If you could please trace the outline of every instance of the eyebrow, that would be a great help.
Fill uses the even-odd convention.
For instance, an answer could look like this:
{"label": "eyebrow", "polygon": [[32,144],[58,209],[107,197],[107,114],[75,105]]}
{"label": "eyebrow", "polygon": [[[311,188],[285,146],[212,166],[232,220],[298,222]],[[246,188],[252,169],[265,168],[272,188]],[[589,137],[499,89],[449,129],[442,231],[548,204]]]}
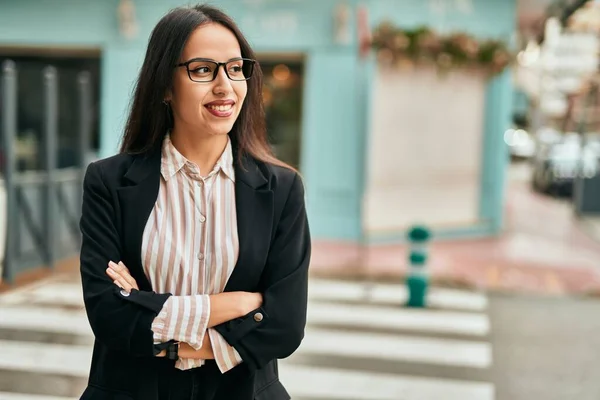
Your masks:
{"label": "eyebrow", "polygon": [[[218,63],[219,61],[216,60],[211,58],[203,57],[193,57],[183,62],[185,62],[195,60],[210,61]],[[227,62],[244,58],[245,57],[239,56],[234,57],[230,58],[222,62]]]}

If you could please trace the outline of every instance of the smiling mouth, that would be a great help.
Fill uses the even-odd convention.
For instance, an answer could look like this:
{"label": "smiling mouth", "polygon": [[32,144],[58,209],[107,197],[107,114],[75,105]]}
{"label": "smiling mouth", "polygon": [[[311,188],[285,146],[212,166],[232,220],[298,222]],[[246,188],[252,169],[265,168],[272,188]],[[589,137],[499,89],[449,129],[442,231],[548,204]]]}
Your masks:
{"label": "smiling mouth", "polygon": [[229,111],[233,108],[233,104],[228,104],[226,105],[206,105],[206,107],[212,110],[221,112],[225,112]]}

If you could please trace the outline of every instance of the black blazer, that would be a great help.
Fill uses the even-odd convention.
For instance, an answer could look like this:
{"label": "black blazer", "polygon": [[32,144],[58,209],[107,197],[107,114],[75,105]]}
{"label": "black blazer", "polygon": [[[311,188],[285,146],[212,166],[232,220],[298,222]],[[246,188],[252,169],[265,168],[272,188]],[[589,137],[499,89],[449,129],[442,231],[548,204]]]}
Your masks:
{"label": "black blazer", "polygon": [[[82,243],[80,258],[84,300],[88,318],[95,337],[95,341],[88,386],[80,399],[154,400],[159,398],[158,382],[174,370],[174,361],[154,357],[151,323],[171,293],[154,293],[141,265],[141,247],[143,230],[158,195],[160,179],[160,150],[146,156],[121,154],[90,164],[86,170],[81,221]],[[224,291],[247,291],[262,292],[264,300],[263,306],[245,316],[220,325],[215,328],[240,354],[244,362],[226,373],[217,375],[219,388],[213,400],[286,400],[290,397],[278,379],[277,360],[289,356],[298,348],[303,338],[306,321],[308,271],[311,245],[304,200],[304,189],[300,177],[292,171],[245,157],[241,163],[236,163],[236,200],[239,241],[239,259]],[[124,262],[137,282],[140,290],[123,294],[105,273],[109,260]],[[258,322],[252,317],[259,311],[264,318]]]}

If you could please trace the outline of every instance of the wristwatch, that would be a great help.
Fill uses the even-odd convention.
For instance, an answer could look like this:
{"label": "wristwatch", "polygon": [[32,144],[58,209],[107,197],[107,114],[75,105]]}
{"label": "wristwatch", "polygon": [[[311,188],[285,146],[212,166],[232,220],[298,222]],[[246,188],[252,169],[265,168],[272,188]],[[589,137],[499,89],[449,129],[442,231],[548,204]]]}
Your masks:
{"label": "wristwatch", "polygon": [[153,350],[154,356],[158,356],[161,352],[166,351],[165,357],[172,360],[177,360],[178,358],[179,342],[173,340],[169,340],[171,341],[160,343],[156,343]]}
{"label": "wristwatch", "polygon": [[166,358],[172,360],[178,360],[179,356],[178,357],[179,346],[179,342],[170,342],[166,349]]}

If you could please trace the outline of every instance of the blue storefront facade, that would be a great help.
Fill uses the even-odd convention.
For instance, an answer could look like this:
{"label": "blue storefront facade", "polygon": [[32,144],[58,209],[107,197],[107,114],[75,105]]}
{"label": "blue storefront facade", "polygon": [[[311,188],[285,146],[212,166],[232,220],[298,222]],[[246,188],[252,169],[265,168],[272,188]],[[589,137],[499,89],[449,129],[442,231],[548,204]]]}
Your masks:
{"label": "blue storefront facade", "polygon": [[[356,11],[359,6],[367,9],[371,28],[386,19],[403,26],[427,25],[442,31],[463,30],[481,37],[494,37],[510,40],[514,32],[516,0],[347,0],[222,0],[210,2],[225,10],[236,19],[260,56],[301,59],[304,66],[301,124],[300,168],[306,183],[308,209],[315,239],[350,241],[359,241],[362,237],[362,201],[365,185],[365,167],[369,140],[367,131],[370,116],[370,91],[375,57],[361,58],[358,51],[356,25]],[[0,2],[0,49],[26,48],[33,52],[51,49],[98,52],[100,58],[99,157],[111,156],[117,150],[129,103],[132,86],[143,59],[147,39],[153,26],[167,10],[180,5],[181,1],[133,1],[138,32],[133,38],[124,38],[119,29],[119,1],[65,0],[45,1],[22,0]],[[510,72],[505,72],[487,84],[483,139],[480,213],[486,225],[473,228],[443,232],[448,237],[494,234],[501,230],[504,189],[504,174],[507,158],[502,136],[510,121],[512,94]],[[336,26],[345,31],[347,40],[336,40]],[[348,16],[346,23],[340,11]]]}

